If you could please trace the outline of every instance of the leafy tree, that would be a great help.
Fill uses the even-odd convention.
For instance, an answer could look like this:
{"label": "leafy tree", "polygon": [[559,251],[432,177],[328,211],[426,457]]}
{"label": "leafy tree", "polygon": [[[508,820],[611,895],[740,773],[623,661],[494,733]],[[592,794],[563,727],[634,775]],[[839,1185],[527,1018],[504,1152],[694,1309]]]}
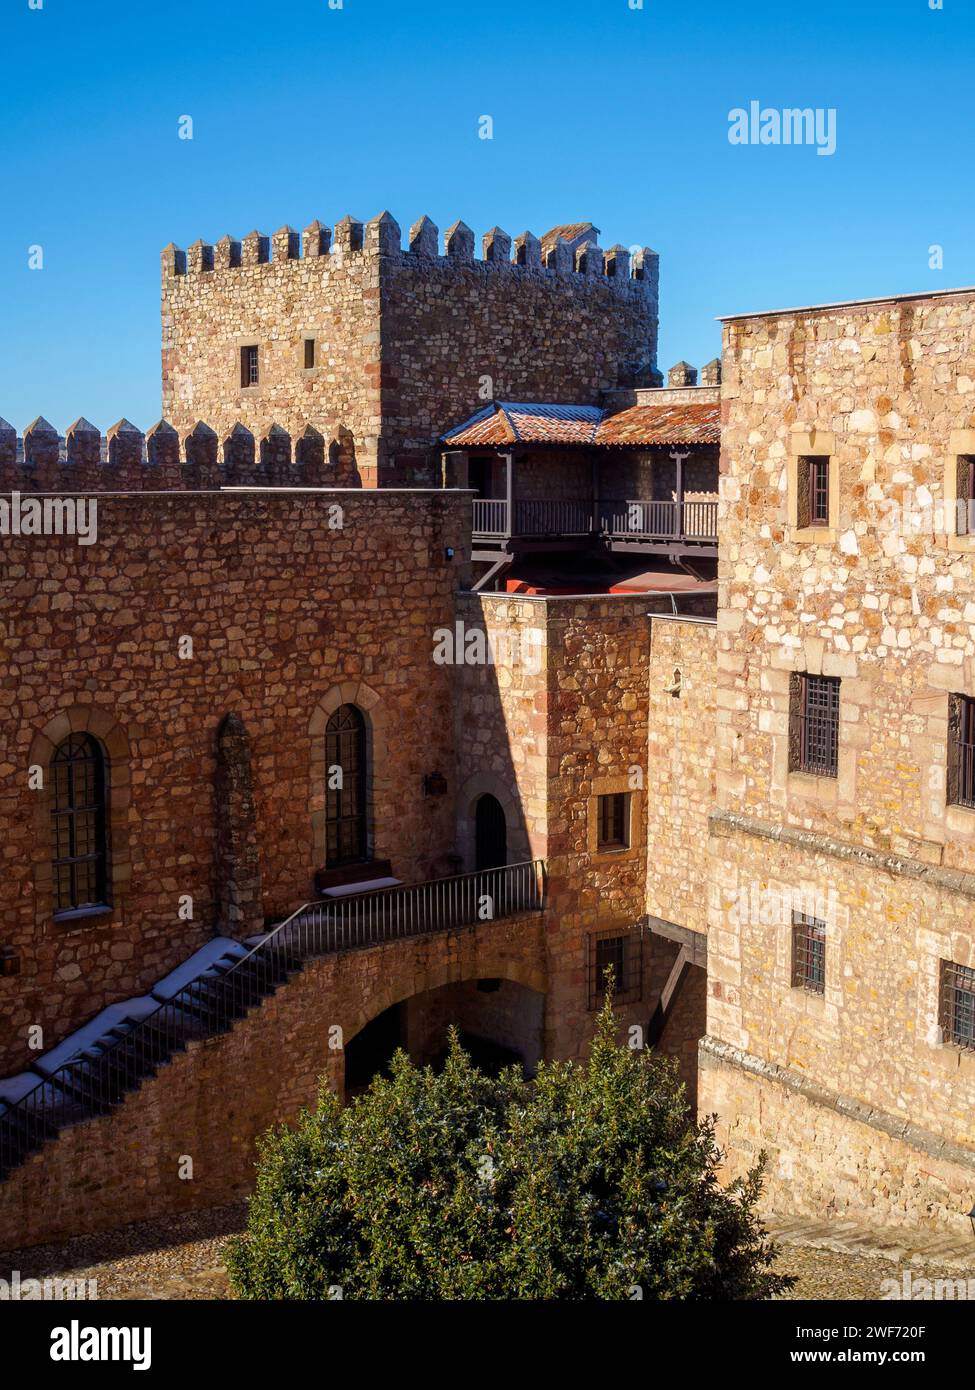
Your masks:
{"label": "leafy tree", "polygon": [[782,1291],[794,1281],[773,1271],[777,1250],[768,1240],[756,1212],[764,1155],[752,1173],[724,1188],[717,1182],[713,1117],[694,1125],[672,1059],[616,1045],[612,1004],[606,1000],[588,1063],[543,1062],[534,1081],[527,1084],[513,1067],[492,1078],[475,1069],[453,1033],[443,1070],[417,1069],[398,1052],[389,1079],[375,1079],[367,1093],[345,1108],[323,1087],[315,1114],[303,1112],[296,1128],[279,1127],[263,1138],[247,1233],[228,1246],[228,1268],[236,1295],[252,1299],[600,1299],[761,1299]]}

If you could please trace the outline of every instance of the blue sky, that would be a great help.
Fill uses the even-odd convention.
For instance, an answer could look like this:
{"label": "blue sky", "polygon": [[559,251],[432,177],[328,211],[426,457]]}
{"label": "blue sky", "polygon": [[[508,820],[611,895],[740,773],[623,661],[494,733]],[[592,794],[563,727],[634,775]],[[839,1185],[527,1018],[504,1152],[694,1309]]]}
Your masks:
{"label": "blue sky", "polygon": [[[196,4],[109,0],[3,0],[0,16],[0,145],[4,195],[0,231],[0,413],[20,429],[40,412],[61,429],[82,414],[104,429],[124,414],[145,429],[160,416],[158,254],[163,245],[308,224],[315,216],[332,225],[347,212],[365,220],[388,207],[403,228],[426,212],[442,229],[461,216],[478,236],[496,223],[512,234],[588,218],[601,228],[603,246],[649,244],[661,255],[661,366],[683,358],[700,365],[720,350],[716,314],[975,283],[975,121],[971,100],[975,0],[849,0],[642,0],[537,1],[345,0],[338,11],[323,0],[209,0]],[[732,146],[727,114],[755,100],[767,107],[836,108],[837,152],[826,158],[810,147]],[[43,246],[44,269],[28,270],[28,247]],[[193,117],[194,140],[177,139],[179,117]],[[494,140],[478,139],[478,117],[493,117]],[[944,247],[944,270],[929,269],[928,247]]]}

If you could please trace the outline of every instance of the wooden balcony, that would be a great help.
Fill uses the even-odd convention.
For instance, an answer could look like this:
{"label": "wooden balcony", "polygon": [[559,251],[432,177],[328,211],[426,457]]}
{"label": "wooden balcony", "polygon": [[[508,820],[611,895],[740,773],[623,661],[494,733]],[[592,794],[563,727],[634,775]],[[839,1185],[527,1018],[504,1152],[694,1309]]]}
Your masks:
{"label": "wooden balcony", "polygon": [[610,549],[628,549],[665,553],[684,548],[717,553],[717,501],[708,500],[674,501],[561,499],[517,500],[513,504],[504,499],[474,499],[473,504],[473,540],[475,555],[529,549],[602,545]]}

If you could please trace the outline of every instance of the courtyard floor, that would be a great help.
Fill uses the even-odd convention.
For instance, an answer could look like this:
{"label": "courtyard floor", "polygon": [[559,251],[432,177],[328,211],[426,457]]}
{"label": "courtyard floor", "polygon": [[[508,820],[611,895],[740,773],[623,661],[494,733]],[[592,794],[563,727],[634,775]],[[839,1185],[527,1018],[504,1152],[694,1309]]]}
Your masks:
{"label": "courtyard floor", "polygon": [[[82,1237],[21,1252],[0,1253],[0,1273],[19,1269],[21,1279],[60,1276],[97,1281],[98,1299],[198,1300],[223,1299],[231,1296],[220,1253],[228,1236],[243,1228],[245,1209],[241,1204],[164,1220],[140,1223],[110,1234]],[[778,1268],[799,1280],[789,1299],[837,1300],[876,1300],[884,1297],[884,1280],[901,1279],[905,1270],[928,1279],[975,1278],[975,1242],[923,1236],[907,1242],[902,1232],[869,1233],[841,1223],[786,1222],[772,1219],[770,1226],[783,1251]]]}

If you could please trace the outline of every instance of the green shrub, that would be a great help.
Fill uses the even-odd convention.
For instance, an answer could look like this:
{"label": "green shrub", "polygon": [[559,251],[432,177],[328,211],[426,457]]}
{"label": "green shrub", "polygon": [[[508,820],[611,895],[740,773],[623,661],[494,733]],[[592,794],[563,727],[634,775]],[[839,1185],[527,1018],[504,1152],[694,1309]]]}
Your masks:
{"label": "green shrub", "polygon": [[247,1232],[228,1247],[228,1267],[235,1294],[248,1299],[690,1299],[766,1299],[792,1283],[772,1270],[776,1253],[756,1214],[763,1162],[745,1178],[723,1189],[715,1177],[719,1158],[711,1119],[694,1125],[672,1060],[615,1044],[615,1017],[606,1003],[588,1064],[545,1062],[529,1084],[513,1068],[493,1078],[477,1072],[453,1035],[443,1071],[416,1068],[399,1052],[390,1079],[376,1079],[368,1092],[345,1109],[323,1088],[316,1112],[269,1133],[261,1143],[256,1191],[250,1203]]}

